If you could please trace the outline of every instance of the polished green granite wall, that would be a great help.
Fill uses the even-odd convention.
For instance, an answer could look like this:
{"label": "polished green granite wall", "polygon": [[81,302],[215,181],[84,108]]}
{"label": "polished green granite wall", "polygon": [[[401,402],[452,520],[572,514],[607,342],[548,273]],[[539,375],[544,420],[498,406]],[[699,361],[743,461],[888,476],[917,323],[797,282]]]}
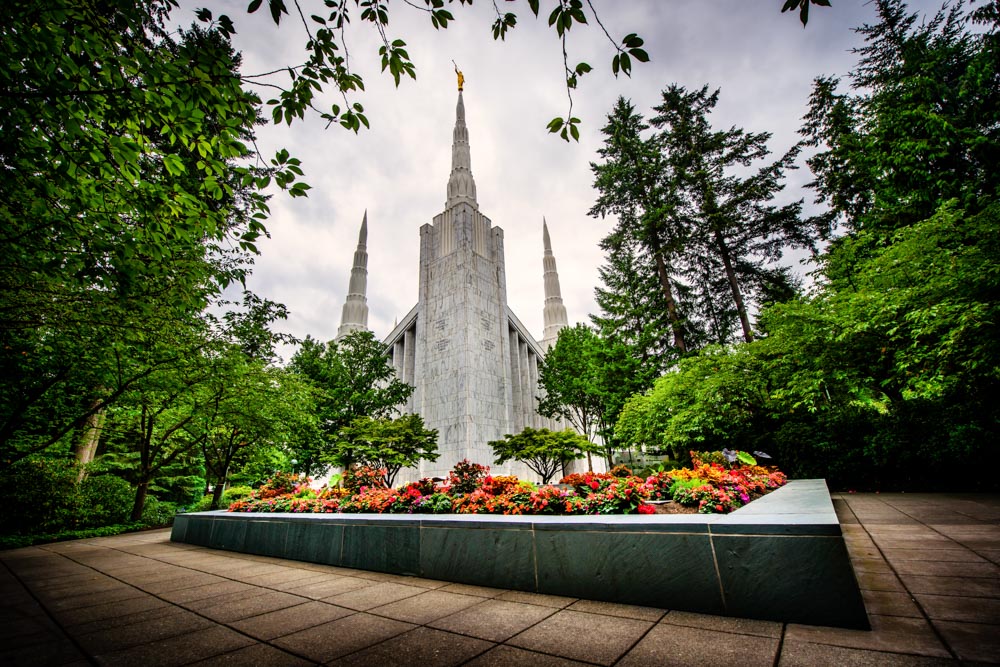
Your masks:
{"label": "polished green granite wall", "polygon": [[824,480],[797,480],[729,515],[538,516],[286,514],[210,512],[177,516],[171,540],[209,547],[354,568],[518,590],[739,617],[868,629],[867,615],[828,491]]}

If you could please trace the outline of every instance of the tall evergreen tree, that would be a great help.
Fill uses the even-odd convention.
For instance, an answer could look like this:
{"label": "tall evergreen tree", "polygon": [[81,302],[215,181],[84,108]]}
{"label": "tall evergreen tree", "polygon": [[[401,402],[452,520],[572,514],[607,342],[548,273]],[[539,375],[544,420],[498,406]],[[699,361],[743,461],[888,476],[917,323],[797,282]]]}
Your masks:
{"label": "tall evergreen tree", "polygon": [[688,349],[684,334],[684,317],[677,303],[676,271],[674,263],[677,252],[683,247],[685,232],[682,225],[670,214],[676,206],[673,191],[663,183],[664,169],[663,158],[656,137],[643,137],[642,133],[649,127],[630,101],[619,98],[602,132],[605,136],[605,144],[598,152],[604,162],[590,164],[595,176],[594,185],[600,195],[589,213],[594,216],[615,215],[619,221],[613,234],[618,237],[606,239],[605,245],[613,246],[631,242],[630,251],[638,250],[652,262],[676,350],[683,355]]}
{"label": "tall evergreen tree", "polygon": [[[1000,40],[996,32],[998,11],[994,2],[967,14],[961,2],[944,8],[924,22],[900,0],[879,0],[876,4],[879,21],[857,29],[865,39],[857,66],[849,75],[851,92],[841,92],[838,77],[820,77],[815,83],[803,129],[804,142],[821,150],[807,161],[813,172],[817,201],[828,205],[833,216],[849,232],[871,231],[876,244],[897,229],[931,217],[943,201],[955,199],[962,209],[975,214],[1000,193],[1000,80]],[[966,28],[970,20],[981,25],[976,31]]]}
{"label": "tall evergreen tree", "polygon": [[725,280],[744,340],[748,342],[754,339],[747,301],[760,303],[766,285],[789,291],[786,272],[774,267],[787,247],[811,247],[816,235],[801,220],[801,201],[780,206],[773,201],[783,187],[784,171],[791,168],[799,150],[796,146],[775,161],[766,163],[748,176],[740,176],[736,170],[748,168],[769,155],[767,144],[771,134],[746,132],[742,129],[713,130],[708,117],[718,102],[719,90],[710,92],[707,86],[691,92],[673,84],[664,91],[651,125],[659,131],[657,139],[664,158],[663,168],[675,201],[672,217],[684,223],[683,253],[686,271],[702,285],[702,297],[710,299],[710,320],[715,328],[724,323],[722,303],[712,297],[712,287]]}

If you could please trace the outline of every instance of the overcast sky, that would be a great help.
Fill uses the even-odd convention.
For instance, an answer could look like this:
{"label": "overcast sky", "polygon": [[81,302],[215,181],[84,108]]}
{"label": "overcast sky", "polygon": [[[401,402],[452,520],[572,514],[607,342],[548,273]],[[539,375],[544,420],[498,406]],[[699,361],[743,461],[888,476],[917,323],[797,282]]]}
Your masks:
{"label": "overcast sky", "polygon": [[[850,49],[861,43],[853,28],[874,19],[874,7],[864,0],[833,0],[833,8],[814,7],[805,30],[793,14],[778,12],[783,0],[593,0],[603,23],[616,40],[633,31],[645,39],[651,62],[635,65],[631,79],[610,75],[612,47],[597,26],[574,26],[568,44],[570,66],[584,60],[594,67],[574,93],[573,114],[583,120],[580,142],[568,144],[546,132],[547,121],[567,111],[560,42],[545,20],[532,17],[525,2],[496,2],[502,11],[516,11],[520,22],[503,43],[492,40],[493,3],[478,0],[473,7],[451,6],[457,20],[446,30],[434,30],[426,13],[392,1],[388,37],[403,39],[417,68],[417,81],[405,79],[398,89],[379,69],[377,33],[356,14],[347,38],[352,68],[364,77],[367,90],[353,100],[363,103],[372,127],[356,135],[312,117],[291,125],[260,127],[258,146],[267,157],[283,146],[303,161],[310,197],[293,199],[277,192],[271,201],[270,238],[262,243],[248,287],[261,296],[287,305],[291,316],[280,328],[296,336],[330,340],[337,332],[362,215],[368,210],[368,282],[369,326],[381,339],[417,301],[419,228],[444,209],[457,95],[452,59],[463,69],[472,161],[480,210],[505,232],[508,304],[535,337],[542,336],[542,218],[547,219],[570,323],[585,321],[596,308],[593,296],[603,255],[597,244],[614,223],[587,216],[595,198],[590,167],[601,144],[599,130],[618,95],[630,98],[647,118],[662,89],[675,82],[691,89],[707,84],[722,90],[712,121],[716,127],[738,126],[750,131],[772,133],[771,150],[780,154],[794,144],[814,77],[826,74],[844,75],[856,61]],[[304,34],[294,10],[276,28],[263,10],[249,17],[243,1],[188,3],[173,15],[177,24],[189,24],[195,5],[230,15],[236,25],[235,46],[244,53],[243,71],[256,74],[303,61]],[[789,175],[785,197],[812,199],[802,186],[810,177],[804,168]],[[302,0],[304,14],[324,13],[321,1]],[[911,7],[937,9],[938,2],[912,2]],[[338,100],[331,92],[317,106],[325,107]],[[274,92],[259,90],[266,101]]]}

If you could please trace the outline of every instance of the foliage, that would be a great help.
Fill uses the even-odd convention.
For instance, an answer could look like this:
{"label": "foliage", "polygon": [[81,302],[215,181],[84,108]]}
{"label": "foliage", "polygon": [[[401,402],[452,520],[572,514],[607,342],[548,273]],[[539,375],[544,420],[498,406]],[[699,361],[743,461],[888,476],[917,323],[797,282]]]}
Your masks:
{"label": "foliage", "polygon": [[[777,160],[756,166],[768,156],[769,133],[750,133],[740,129],[712,130],[708,117],[718,101],[719,91],[710,92],[707,86],[693,92],[673,84],[664,91],[649,125],[629,101],[619,99],[604,128],[605,142],[599,153],[604,162],[591,164],[599,197],[590,214],[617,217],[617,225],[602,244],[612,255],[602,277],[612,280],[601,293],[602,304],[613,308],[603,320],[612,324],[631,317],[621,304],[664,303],[676,354],[690,351],[704,340],[722,344],[730,341],[737,325],[748,342],[753,338],[748,307],[793,295],[794,289],[786,270],[776,265],[788,247],[812,247],[817,235],[812,223],[800,222],[800,202],[778,206],[773,201],[782,188],[783,171],[792,168],[799,149],[794,147]],[[623,263],[637,269],[636,278],[622,280]],[[665,332],[643,332],[646,341],[666,338]],[[613,290],[622,288],[645,292],[612,296]]]}
{"label": "foliage", "polygon": [[77,525],[81,528],[106,526],[126,523],[131,507],[134,493],[130,484],[125,480],[114,475],[89,475],[78,485],[77,516]]}
{"label": "foliage", "polygon": [[468,494],[473,492],[482,486],[489,473],[489,467],[468,461],[468,459],[463,459],[455,464],[448,477],[451,492],[455,494]]}
{"label": "foliage", "polygon": [[233,503],[229,509],[234,512],[414,513],[436,513],[529,515],[600,514],[649,514],[655,511],[648,501],[674,499],[700,507],[699,511],[710,513],[731,511],[784,484],[785,476],[775,469],[736,465],[728,469],[718,464],[703,464],[695,469],[685,469],[643,478],[630,475],[617,476],[606,473],[573,474],[563,478],[561,487],[573,486],[569,489],[547,485],[537,487],[510,476],[476,477],[485,467],[465,461],[459,472],[466,484],[439,484],[427,479],[407,484],[397,489],[380,486],[362,486],[340,493],[330,494],[323,490],[308,494],[298,484],[295,491],[276,496],[262,497],[253,496]]}
{"label": "foliage", "polygon": [[357,331],[348,335],[338,342],[321,343],[307,336],[290,361],[289,369],[307,379],[311,386],[319,428],[319,442],[309,443],[303,449],[294,444],[296,457],[309,473],[322,460],[333,461],[346,469],[358,460],[341,434],[360,418],[379,419],[392,417],[413,391],[413,387],[398,379],[381,342],[370,332]]}
{"label": "foliage", "polygon": [[144,506],[140,522],[145,526],[154,527],[162,527],[172,525],[175,515],[177,514],[178,508],[175,503],[166,502],[158,500],[155,496],[149,496]]}
{"label": "foliage", "polygon": [[2,237],[0,241],[0,311],[4,312],[0,335],[0,466],[62,442],[91,417],[119,401],[134,383],[182,361],[189,350],[159,343],[159,334],[193,326],[222,288],[246,277],[248,256],[264,231],[265,197],[255,189],[268,170],[244,166],[253,156],[250,150],[259,99],[242,89],[234,71],[240,66],[225,33],[215,30],[167,31],[168,1],[112,3],[109,7],[37,1],[4,5],[0,19],[0,53],[10,66],[0,73],[0,114],[6,119],[0,151]]}
{"label": "foliage", "polygon": [[367,466],[356,466],[358,467],[349,468],[344,471],[342,481],[344,488],[352,492],[356,493],[365,488],[371,488],[376,489],[385,487],[386,470],[382,469],[378,469]]}
{"label": "foliage", "polygon": [[149,527],[141,523],[128,523],[103,526],[95,528],[75,529],[70,529],[49,533],[11,534],[0,534],[0,549],[10,549],[19,548],[46,543],[111,536],[145,529]]}
{"label": "foliage", "polygon": [[[649,367],[644,367],[627,346],[604,337],[583,323],[560,330],[556,344],[548,351],[539,371],[539,385],[543,392],[539,399],[539,413],[551,417],[563,416],[591,442],[601,441],[604,445],[604,454],[610,465],[615,446],[613,426],[624,403],[630,395],[647,387],[652,378]],[[593,451],[598,451],[596,447],[584,449],[588,456]]]}
{"label": "foliage", "polygon": [[77,505],[77,468],[72,462],[62,459],[32,458],[22,460],[3,470],[0,476],[0,501],[5,510],[0,515],[0,533],[47,533],[75,527],[75,517]]}
{"label": "foliage", "polygon": [[406,414],[395,419],[362,417],[354,420],[349,427],[342,429],[327,460],[346,469],[356,463],[385,471],[384,485],[390,487],[401,468],[415,466],[422,460],[435,461],[438,457],[436,450],[437,430],[424,428],[423,418],[415,414]]}
{"label": "foliage", "polygon": [[582,458],[588,450],[593,452],[594,446],[587,438],[567,429],[560,432],[554,432],[547,429],[535,429],[527,427],[518,434],[507,434],[503,440],[488,442],[489,446],[493,449],[496,463],[500,465],[511,460],[522,462],[541,477],[543,484],[547,484],[552,477],[569,461]]}
{"label": "foliage", "polygon": [[946,6],[927,20],[921,20],[917,12],[910,12],[903,0],[879,0],[876,4],[879,21],[856,30],[866,39],[857,65],[849,75],[850,92],[841,92],[838,77],[821,77],[816,80],[802,132],[806,142],[820,150],[808,161],[815,177],[813,184],[819,199],[849,232],[873,232],[859,239],[877,245],[900,228],[932,217],[943,203],[955,200],[960,208],[974,215],[996,198],[1000,182],[995,165],[1000,152],[1000,68],[998,61],[997,14],[985,6],[970,15],[980,26],[970,29],[963,2]]}

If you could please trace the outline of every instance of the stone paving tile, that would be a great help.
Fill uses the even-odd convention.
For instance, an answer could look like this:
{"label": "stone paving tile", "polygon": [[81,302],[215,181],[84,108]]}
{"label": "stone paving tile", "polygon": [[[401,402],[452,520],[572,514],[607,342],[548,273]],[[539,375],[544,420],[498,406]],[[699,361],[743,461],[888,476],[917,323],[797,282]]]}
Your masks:
{"label": "stone paving tile", "polygon": [[85,657],[76,646],[64,637],[49,635],[46,641],[36,644],[9,649],[5,647],[0,647],[0,665],[20,666],[25,665],[61,665],[68,664],[74,661],[86,661]]}
{"label": "stone paving tile", "polygon": [[296,606],[288,607],[228,624],[235,629],[262,640],[268,640],[329,622],[356,613],[352,610],[321,602],[311,601]]}
{"label": "stone paving tile", "polygon": [[67,627],[100,620],[124,616],[153,609],[168,607],[168,603],[151,596],[147,595],[142,597],[103,603],[90,606],[66,610],[53,611],[53,614],[60,623]]}
{"label": "stone paving tile", "polygon": [[560,609],[568,606],[577,600],[577,598],[566,597],[533,593],[520,591],[507,591],[496,597],[497,599],[532,604]]}
{"label": "stone paving tile", "polygon": [[376,585],[375,582],[353,577],[330,575],[320,575],[322,580],[302,580],[291,582],[291,586],[287,588],[278,585],[281,590],[312,599],[322,599]]}
{"label": "stone paving tile", "polygon": [[211,657],[191,664],[198,667],[307,667],[314,664],[313,662],[303,659],[277,648],[262,644],[256,644],[227,653]]}
{"label": "stone paving tile", "polygon": [[871,614],[894,616],[905,616],[919,618],[923,616],[910,594],[906,593],[883,591],[861,590],[867,612]]}
{"label": "stone paving tile", "polygon": [[319,663],[324,663],[369,647],[396,636],[414,628],[412,624],[362,613],[358,613],[334,621],[316,626],[275,639],[272,644]]}
{"label": "stone paving tile", "polygon": [[970,577],[985,577],[1000,578],[1000,568],[995,564],[987,562],[980,563],[974,562],[930,561],[898,561],[894,565],[899,574]]}
{"label": "stone paving tile", "polygon": [[213,607],[230,602],[237,603],[245,601],[261,595],[265,595],[272,592],[267,589],[250,586],[230,593],[213,595],[176,603],[187,609],[199,612],[203,609]]}
{"label": "stone paving tile", "polygon": [[663,609],[641,606],[589,600],[579,600],[570,605],[567,609],[575,611],[636,619],[653,622],[659,621],[667,611]]}
{"label": "stone paving tile", "polygon": [[407,575],[388,575],[388,578],[380,579],[383,581],[397,583],[429,589],[439,589],[448,585],[450,582]]}
{"label": "stone paving tile", "polygon": [[985,558],[992,562],[996,564],[1000,564],[1000,549],[991,549],[987,550],[979,550],[978,553]]}
{"label": "stone paving tile", "polygon": [[905,587],[912,593],[924,593],[940,595],[951,595],[969,597],[985,597],[1000,598],[1000,579],[988,578],[971,578],[952,576],[941,576],[907,575],[899,575]]}
{"label": "stone paving tile", "polygon": [[280,584],[315,578],[317,574],[309,570],[294,568],[286,568],[285,570],[271,574],[258,577],[253,583],[258,586],[273,587],[277,584]]}
{"label": "stone paving tile", "polygon": [[475,596],[486,598],[494,598],[507,591],[502,589],[465,584],[449,583],[440,589],[442,591]]}
{"label": "stone paving tile", "polygon": [[508,644],[522,648],[549,653],[576,660],[590,661],[603,665],[610,665],[632,647],[654,625],[647,621],[562,610],[508,640]]}
{"label": "stone paving tile", "polygon": [[162,593],[158,597],[176,604],[181,604],[238,593],[245,593],[254,589],[252,586],[239,582],[224,580],[220,582]]}
{"label": "stone paving tile", "polygon": [[894,574],[893,570],[885,560],[881,558],[852,558],[851,561],[853,567],[856,572],[860,572],[880,574]]}
{"label": "stone paving tile", "polygon": [[240,600],[233,600],[213,606],[199,608],[197,612],[220,623],[227,623],[302,604],[306,600],[299,596],[276,591],[265,591],[263,594]]}
{"label": "stone paving tile", "polygon": [[260,564],[255,564],[248,567],[236,567],[225,573],[226,578],[253,584],[256,584],[258,579],[263,577],[269,575],[284,571],[281,566]]}
{"label": "stone paving tile", "polygon": [[688,612],[670,611],[659,623],[664,624],[685,626],[728,633],[752,635],[775,638],[781,638],[782,626],[779,622],[708,615]]}
{"label": "stone paving tile", "polygon": [[958,665],[957,661],[947,658],[938,658],[882,652],[800,642],[786,642],[782,646],[778,667],[947,667]]}
{"label": "stone paving tile", "polygon": [[121,650],[95,656],[97,663],[111,667],[119,665],[123,667],[173,667],[186,664],[235,650],[253,643],[252,639],[221,626],[212,626],[203,629]]}
{"label": "stone paving tile", "polygon": [[73,581],[57,587],[45,587],[38,585],[42,582],[29,579],[25,579],[25,584],[42,600],[54,600],[85,594],[99,594],[105,591],[124,588],[135,589],[133,587],[108,577],[102,577],[98,579],[88,579],[84,581]]}
{"label": "stone paving tile", "polygon": [[106,618],[71,626],[72,635],[76,636],[104,630],[111,629],[161,618],[172,615],[189,613],[185,609],[171,605],[167,605],[149,610],[111,618]]}
{"label": "stone paving tile", "polygon": [[877,547],[873,544],[869,545],[853,543],[849,540],[845,540],[846,545],[852,558],[857,559],[865,559],[882,561],[883,559]]}
{"label": "stone paving tile", "polygon": [[445,592],[438,590],[429,590],[418,595],[377,607],[369,609],[370,613],[416,624],[423,625],[435,620],[455,613],[482,602],[481,598]]}
{"label": "stone paving tile", "polygon": [[46,599],[46,608],[53,611],[73,609],[111,602],[120,601],[136,598],[146,597],[147,593],[128,585],[120,584],[118,586],[99,591],[89,591],[78,594]]}
{"label": "stone paving tile", "polygon": [[454,614],[429,623],[430,627],[436,628],[495,642],[503,642],[555,613],[555,608],[495,599],[488,599]]}
{"label": "stone paving tile", "polygon": [[339,667],[368,667],[374,665],[381,667],[453,667],[461,664],[493,647],[492,643],[470,637],[448,633],[425,627],[420,627],[388,640],[330,663]]}
{"label": "stone paving tile", "polygon": [[307,594],[310,586],[319,585],[334,578],[330,575],[309,570],[304,570],[309,574],[307,576],[282,582],[265,584],[268,588],[288,592],[294,592],[305,597],[313,597]]}
{"label": "stone paving tile", "polygon": [[872,631],[854,630],[794,624],[787,624],[785,634],[785,642],[805,642],[879,651],[902,653],[935,657],[949,658],[950,654],[937,638],[927,621],[923,619],[893,616],[868,615],[872,625]]}
{"label": "stone paving tile", "polygon": [[188,569],[184,573],[164,579],[149,583],[137,584],[141,589],[158,596],[168,592],[186,589],[226,581],[224,578],[209,574],[201,573],[193,573]]}
{"label": "stone paving tile", "polygon": [[962,660],[993,664],[1000,664],[1000,625],[994,625],[935,620],[933,623],[949,645]]}
{"label": "stone paving tile", "polygon": [[467,663],[468,667],[580,667],[585,666],[590,667],[593,663],[585,663],[505,645],[500,645]]}
{"label": "stone paving tile", "polygon": [[970,598],[958,596],[947,596],[927,594],[915,594],[916,598],[931,619],[938,620],[959,621],[1000,625],[1000,599],[984,598]]}
{"label": "stone paving tile", "polygon": [[774,664],[779,646],[779,638],[730,634],[732,633],[662,623],[655,626],[617,665],[624,667],[645,667],[649,665],[688,667],[727,665],[739,665],[743,667],[770,667]]}
{"label": "stone paving tile", "polygon": [[195,614],[181,610],[181,613],[174,613],[140,622],[114,627],[96,628],[91,625],[87,634],[71,630],[72,634],[82,647],[93,655],[108,653],[121,650],[155,641],[190,633],[212,626],[211,622]]}
{"label": "stone paving tile", "polygon": [[866,572],[860,572],[856,571],[855,573],[860,589],[888,591],[905,592],[905,589],[896,575],[892,573]]}
{"label": "stone paving tile", "polygon": [[383,582],[372,585],[322,599],[327,602],[359,611],[364,611],[423,593],[427,589],[388,582]]}
{"label": "stone paving tile", "polygon": [[905,561],[946,561],[969,562],[987,562],[983,558],[970,550],[964,548],[958,549],[939,549],[927,550],[915,548],[908,549],[884,549],[884,555],[890,562]]}

